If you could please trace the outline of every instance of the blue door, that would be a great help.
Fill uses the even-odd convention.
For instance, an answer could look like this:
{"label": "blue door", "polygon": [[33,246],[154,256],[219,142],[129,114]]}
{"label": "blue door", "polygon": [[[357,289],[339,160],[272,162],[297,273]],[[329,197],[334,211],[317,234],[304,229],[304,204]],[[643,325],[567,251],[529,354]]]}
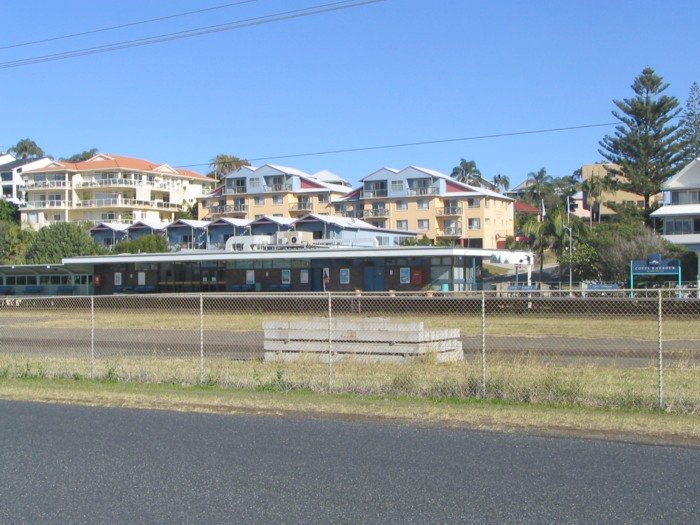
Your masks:
{"label": "blue door", "polygon": [[366,291],[384,291],[384,267],[365,266],[364,271],[363,289]]}

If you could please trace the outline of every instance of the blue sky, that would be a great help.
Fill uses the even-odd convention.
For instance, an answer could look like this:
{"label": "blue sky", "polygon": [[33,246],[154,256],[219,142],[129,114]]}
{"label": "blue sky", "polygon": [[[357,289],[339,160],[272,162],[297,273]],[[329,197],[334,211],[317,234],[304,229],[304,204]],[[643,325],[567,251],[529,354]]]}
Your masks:
{"label": "blue sky", "polygon": [[[696,57],[700,44],[700,1],[546,1],[390,0],[327,13],[148,46],[20,67],[2,68],[9,61],[191,29],[329,3],[335,0],[259,0],[188,16],[35,45],[0,49],[0,150],[28,136],[56,158],[92,148],[178,166],[205,164],[218,153],[234,154],[248,159],[608,123],[614,121],[612,99],[630,97],[633,78],[650,65],[671,84],[667,92],[686,102],[691,83],[700,80],[700,64]],[[566,176],[585,163],[599,161],[598,141],[614,128],[608,127],[261,161],[292,166],[311,173],[325,168],[353,182],[381,167],[423,166],[449,173],[461,158],[475,161],[485,176],[508,175],[512,186],[543,166],[552,176]],[[141,0],[25,0],[21,2],[4,1],[2,8],[3,29],[0,47],[231,3],[235,0],[177,0],[145,2]],[[195,166],[195,171],[206,172],[208,166]]]}

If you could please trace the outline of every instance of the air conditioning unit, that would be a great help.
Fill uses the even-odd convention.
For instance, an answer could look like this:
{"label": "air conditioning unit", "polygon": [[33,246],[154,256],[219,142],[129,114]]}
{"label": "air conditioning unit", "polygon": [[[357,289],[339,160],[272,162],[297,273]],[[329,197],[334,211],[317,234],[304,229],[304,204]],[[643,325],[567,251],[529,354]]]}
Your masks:
{"label": "air conditioning unit", "polygon": [[313,242],[313,232],[291,231],[286,231],[276,233],[276,244],[281,245],[297,245],[295,246],[310,244]]}

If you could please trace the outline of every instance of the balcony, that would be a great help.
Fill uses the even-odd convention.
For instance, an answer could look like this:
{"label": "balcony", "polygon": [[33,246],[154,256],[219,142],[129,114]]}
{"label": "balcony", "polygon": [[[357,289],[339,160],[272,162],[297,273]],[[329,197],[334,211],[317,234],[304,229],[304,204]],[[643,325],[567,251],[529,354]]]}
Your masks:
{"label": "balcony", "polygon": [[382,198],[387,197],[388,193],[387,189],[376,189],[372,190],[361,190],[361,198],[365,199],[376,198]]}
{"label": "balcony", "polygon": [[48,208],[63,208],[68,207],[70,201],[60,200],[52,200],[48,201],[29,201],[25,204],[27,208],[41,209]]}
{"label": "balcony", "polygon": [[237,186],[233,187],[226,187],[224,191],[224,194],[243,194],[247,193],[247,187],[245,186]]}
{"label": "balcony", "polygon": [[436,216],[462,216],[463,208],[459,206],[453,206],[451,207],[438,208],[436,211]]}
{"label": "balcony", "polygon": [[264,191],[267,192],[287,192],[292,190],[292,186],[289,184],[274,184],[272,185],[265,185],[264,187]]}
{"label": "balcony", "polygon": [[430,186],[428,187],[423,187],[411,188],[409,187],[408,191],[408,195],[414,196],[418,196],[433,195],[438,194],[439,191],[437,187]]}
{"label": "balcony", "polygon": [[348,218],[355,218],[362,219],[364,216],[364,210],[349,210],[342,212],[341,216]]}
{"label": "balcony", "polygon": [[289,212],[295,212],[314,213],[314,207],[311,202],[299,202],[297,203],[293,203],[289,205]]}
{"label": "balcony", "polygon": [[62,189],[70,187],[70,183],[63,181],[37,181],[39,182],[31,181],[27,181],[25,184],[25,189],[28,191],[40,189]]}
{"label": "balcony", "polygon": [[122,178],[113,178],[111,179],[106,179],[86,180],[79,182],[74,185],[77,188],[93,188],[116,187],[140,187],[144,186],[142,182],[138,180]]}
{"label": "balcony", "polygon": [[363,214],[364,218],[388,218],[390,214],[389,208],[373,208],[371,209],[367,209],[363,210]]}
{"label": "balcony", "polygon": [[180,211],[181,206],[174,203],[159,201],[146,201],[133,199],[113,198],[108,199],[92,199],[75,202],[75,208],[101,208],[108,207],[112,208],[116,207],[137,208],[153,208]]}
{"label": "balcony", "polygon": [[437,235],[439,237],[460,237],[462,234],[462,226],[450,226],[452,227],[447,227],[441,230],[438,230]]}
{"label": "balcony", "polygon": [[221,215],[234,217],[241,216],[245,216],[248,210],[248,206],[244,204],[239,204],[235,205],[231,205],[219,206],[214,207],[210,210],[212,214],[221,216]]}

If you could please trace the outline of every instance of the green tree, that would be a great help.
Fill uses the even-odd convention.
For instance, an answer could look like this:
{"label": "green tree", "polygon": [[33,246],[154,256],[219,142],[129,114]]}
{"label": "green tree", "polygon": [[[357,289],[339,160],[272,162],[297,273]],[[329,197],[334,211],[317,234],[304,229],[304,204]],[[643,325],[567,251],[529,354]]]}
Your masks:
{"label": "green tree", "polygon": [[0,201],[0,221],[8,221],[12,222],[19,223],[20,219],[20,213],[18,207],[14,204],[4,199]]}
{"label": "green tree", "polygon": [[659,253],[668,258],[679,258],[685,250],[677,245],[673,245],[656,234],[641,222],[637,220],[616,220],[598,225],[590,232],[588,241],[591,247],[598,253],[599,261],[599,276],[602,280],[622,282],[628,281],[630,260],[646,259],[651,253]]}
{"label": "green tree", "polygon": [[208,175],[213,176],[220,181],[228,174],[235,171],[244,166],[250,166],[249,161],[240,158],[234,155],[219,154],[210,161],[210,167],[212,171]]}
{"label": "green tree", "polygon": [[682,117],[680,127],[682,135],[683,159],[685,164],[700,156],[700,88],[696,81],[691,85],[689,97],[686,103]]}
{"label": "green tree", "polygon": [[27,138],[18,141],[16,145],[8,149],[8,152],[13,154],[16,157],[21,159],[42,157],[45,155],[43,150],[32,140]]}
{"label": "green tree", "polygon": [[597,176],[592,176],[583,182],[581,186],[589,202],[590,213],[589,216],[589,225],[592,226],[594,215],[596,215],[599,223],[601,220],[600,207],[602,203],[602,196],[605,191],[614,191],[615,186],[614,186],[612,177],[608,176],[603,177]]}
{"label": "green tree", "polygon": [[1,220],[0,223],[0,264],[23,264],[25,261],[25,256],[31,242],[35,233],[32,229],[21,229],[20,225],[12,221]]}
{"label": "green tree", "polygon": [[196,203],[189,204],[185,202],[183,202],[181,210],[175,213],[175,220],[184,219],[197,219],[197,207]]}
{"label": "green tree", "polygon": [[480,186],[481,173],[477,167],[475,161],[466,161],[463,157],[460,161],[459,165],[454,167],[451,173],[451,177],[460,182],[471,185]]}
{"label": "green tree", "polygon": [[103,254],[104,250],[96,244],[88,232],[88,226],[74,223],[59,222],[43,228],[37,232],[26,254],[26,261],[30,264],[49,264],[60,263],[62,258],[67,257]]}
{"label": "green tree", "polygon": [[679,102],[675,97],[661,94],[667,89],[668,84],[648,66],[634,81],[631,87],[636,95],[632,98],[612,101],[617,108],[611,112],[620,122],[613,135],[606,135],[600,143],[599,153],[608,161],[618,166],[620,170],[610,170],[613,175],[623,175],[618,181],[618,188],[643,196],[645,212],[650,209],[650,197],[660,191],[662,185],[678,168],[682,155],[679,126],[670,122],[680,114]]}
{"label": "green tree", "polygon": [[114,247],[113,251],[120,253],[162,253],[168,251],[168,244],[166,238],[161,235],[145,235],[133,240],[124,240],[117,243]]}
{"label": "green tree", "polygon": [[560,261],[560,268],[568,268],[571,264],[572,276],[573,281],[592,280],[600,280],[600,258],[597,250],[585,242],[578,242],[573,246],[573,251],[570,255],[568,250],[563,252]]}
{"label": "green tree", "polygon": [[540,207],[546,195],[551,194],[553,189],[552,184],[553,178],[547,174],[546,170],[543,166],[539,171],[527,173],[527,186],[525,194],[525,200],[529,203],[534,206]]}
{"label": "green tree", "polygon": [[95,156],[98,152],[98,148],[92,148],[92,149],[84,151],[80,153],[75,154],[70,157],[60,160],[64,160],[70,162],[79,162],[87,160]]}
{"label": "green tree", "polygon": [[510,185],[510,181],[508,176],[498,174],[494,176],[492,181],[497,190],[503,190],[504,192],[509,190]]}

